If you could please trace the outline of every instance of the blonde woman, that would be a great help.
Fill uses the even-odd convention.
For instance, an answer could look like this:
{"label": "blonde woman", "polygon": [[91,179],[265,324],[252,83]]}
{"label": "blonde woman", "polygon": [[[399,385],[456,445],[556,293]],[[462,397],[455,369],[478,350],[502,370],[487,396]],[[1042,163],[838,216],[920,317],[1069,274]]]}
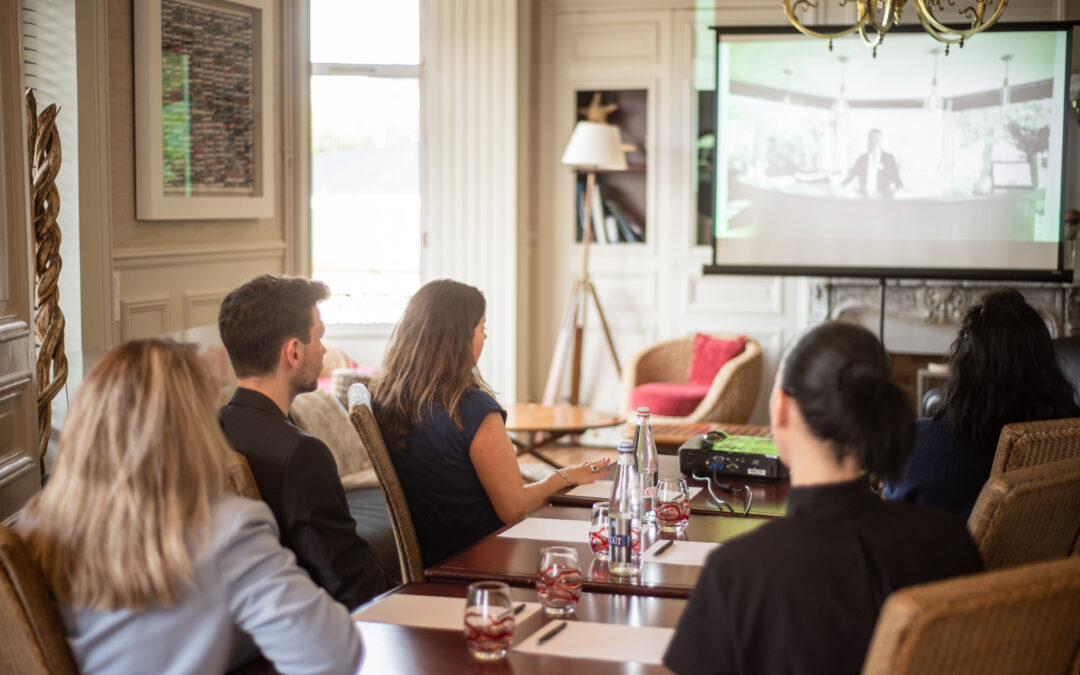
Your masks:
{"label": "blonde woman", "polygon": [[105,355],[83,382],[68,414],[54,472],[46,488],[27,505],[19,527],[59,602],[70,645],[82,672],[221,673],[261,652],[280,672],[331,673],[354,672],[361,658],[361,643],[347,613],[296,566],[294,556],[280,545],[277,527],[266,504],[224,494],[227,445],[215,418],[216,386],[191,348],[157,339],[126,343]]}
{"label": "blonde woman", "polygon": [[372,385],[373,408],[404,492],[417,533],[425,566],[432,565],[545,504],[551,495],[571,485],[589,483],[607,475],[610,459],[588,462],[554,472],[541,481],[526,485],[522,480],[515,453],[505,427],[505,413],[476,369],[486,339],[485,324],[486,302],[481,292],[472,286],[446,279],[428,282],[411,299],[393,333],[382,366]]}

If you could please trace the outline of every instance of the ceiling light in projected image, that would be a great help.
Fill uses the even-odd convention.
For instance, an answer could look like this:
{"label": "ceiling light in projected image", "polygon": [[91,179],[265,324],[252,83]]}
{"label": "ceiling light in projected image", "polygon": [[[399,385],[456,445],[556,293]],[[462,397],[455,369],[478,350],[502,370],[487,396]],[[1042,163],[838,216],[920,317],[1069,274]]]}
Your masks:
{"label": "ceiling light in projected image", "polygon": [[[857,33],[865,44],[872,47],[875,58],[887,32],[901,23],[907,0],[856,0],[856,21],[850,26],[834,32],[821,32],[804,24],[811,9],[819,9],[819,3],[814,0],[783,0],[783,8],[789,20],[796,29],[808,36],[828,40],[830,52],[834,39]],[[941,17],[940,13],[955,6],[955,0],[913,0],[916,15],[923,29],[936,40],[946,45],[945,50],[946,55],[953,44],[963,47],[969,38],[991,27],[999,20],[1009,0],[976,0],[974,5],[963,6],[955,10],[956,17]],[[967,24],[967,28],[958,28],[945,24],[951,20]],[[842,11],[853,0],[838,0],[839,5]]]}

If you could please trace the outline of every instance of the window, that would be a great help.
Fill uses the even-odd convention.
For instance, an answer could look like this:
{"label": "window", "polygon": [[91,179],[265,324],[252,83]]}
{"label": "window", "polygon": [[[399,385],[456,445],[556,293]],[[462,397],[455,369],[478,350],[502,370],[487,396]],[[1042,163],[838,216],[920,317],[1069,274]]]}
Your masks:
{"label": "window", "polygon": [[419,288],[421,280],[420,119],[419,0],[311,0],[312,241],[313,277],[328,283],[334,295],[320,307],[327,323],[367,324],[397,322],[409,297]]}

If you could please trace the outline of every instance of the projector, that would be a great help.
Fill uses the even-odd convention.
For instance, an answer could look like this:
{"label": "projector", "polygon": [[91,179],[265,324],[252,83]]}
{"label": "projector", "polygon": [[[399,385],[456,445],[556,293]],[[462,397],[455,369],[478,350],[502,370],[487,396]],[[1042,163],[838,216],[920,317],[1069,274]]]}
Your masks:
{"label": "projector", "polygon": [[779,461],[773,439],[764,437],[729,435],[717,429],[706,434],[695,436],[678,448],[679,469],[684,475],[691,476],[696,473],[700,476],[711,475],[745,478],[760,480],[777,480],[788,476],[787,468]]}

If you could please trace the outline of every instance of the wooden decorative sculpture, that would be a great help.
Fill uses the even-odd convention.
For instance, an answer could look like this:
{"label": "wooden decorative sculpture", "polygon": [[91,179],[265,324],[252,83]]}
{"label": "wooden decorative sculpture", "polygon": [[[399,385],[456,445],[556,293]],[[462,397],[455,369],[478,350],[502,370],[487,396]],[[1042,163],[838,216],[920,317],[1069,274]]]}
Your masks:
{"label": "wooden decorative sculpture", "polygon": [[38,345],[36,370],[38,394],[37,402],[40,469],[44,473],[44,461],[51,429],[51,402],[66,383],[68,368],[64,345],[65,319],[60,307],[58,282],[62,263],[60,252],[61,232],[57,220],[60,204],[59,192],[55,183],[61,165],[62,153],[56,118],[59,110],[55,104],[48,105],[38,116],[36,101],[32,90],[26,90],[27,131],[31,184],[31,206],[35,251],[35,328]]}

